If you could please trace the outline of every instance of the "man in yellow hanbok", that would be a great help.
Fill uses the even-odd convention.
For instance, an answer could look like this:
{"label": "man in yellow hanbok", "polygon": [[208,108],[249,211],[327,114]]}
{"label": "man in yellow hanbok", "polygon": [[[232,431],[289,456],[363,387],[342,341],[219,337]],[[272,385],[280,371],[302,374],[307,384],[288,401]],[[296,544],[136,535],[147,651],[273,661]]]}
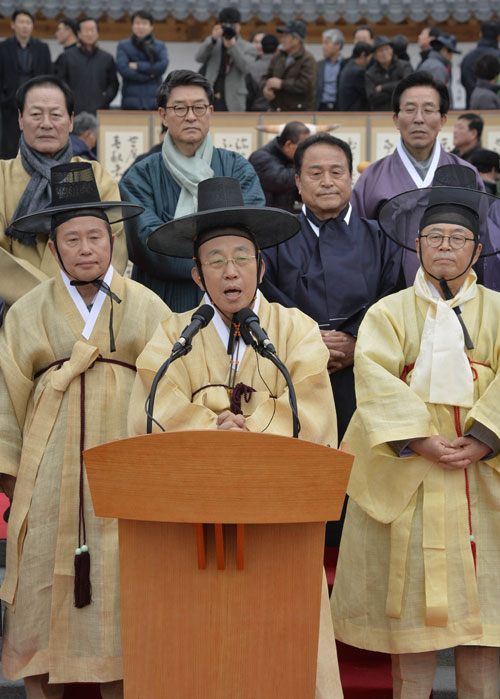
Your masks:
{"label": "man in yellow hanbok", "polygon": [[[49,206],[51,199],[51,168],[60,164],[72,162],[82,162],[81,157],[73,157],[70,136],[73,126],[74,97],[69,87],[55,75],[40,75],[22,84],[16,96],[21,134],[18,154],[14,159],[0,160],[0,295],[9,306],[41,282],[59,274],[58,264],[49,250],[47,231],[33,227],[30,231],[14,229],[12,222],[28,214],[37,212]],[[97,161],[92,161],[92,168],[101,199],[111,201],[120,199],[117,182]],[[128,255],[123,225],[113,225],[115,240],[113,248],[113,264],[118,273],[123,274],[127,265]]]}
{"label": "man in yellow hanbok", "polygon": [[[238,180],[231,178],[213,178],[200,183],[198,190],[198,213],[176,219],[157,229],[148,240],[148,245],[156,252],[195,260],[192,277],[205,294],[204,302],[211,305],[215,312],[213,320],[192,342],[192,351],[172,364],[158,386],[152,417],[168,431],[211,429],[250,431],[292,436],[292,418],[286,381],[273,364],[259,356],[245,341],[236,323],[235,313],[251,306],[267,331],[279,357],[286,365],[294,385],[301,428],[300,438],[335,447],[337,439],[335,408],[326,367],[329,355],[315,322],[297,309],[290,309],[267,301],[257,288],[265,271],[260,250],[286,240],[297,233],[300,223],[292,214],[278,209],[245,206]],[[159,328],[137,361],[138,373],[131,398],[129,426],[131,435],[145,434],[146,430],[145,402],[157,371],[190,319],[191,312],[171,315]],[[316,699],[337,699],[342,696],[326,583],[324,578],[320,623]]]}
{"label": "man in yellow hanbok", "polygon": [[123,697],[117,521],[95,517],[83,463],[82,450],[125,436],[128,402],[135,375],[135,360],[169,310],[151,290],[118,275],[111,264],[113,240],[110,225],[140,212],[142,208],[122,202],[101,202],[90,162],[65,163],[51,169],[52,206],[12,222],[20,232],[42,231],[50,237],[48,245],[60,267],[59,273],[23,296],[10,308],[0,335],[0,487],[12,500],[8,531],[6,575],[0,596],[7,603],[2,652],[2,674],[12,680],[24,678],[27,699],[62,699],[66,682],[100,683],[103,699]]}
{"label": "man in yellow hanbok", "polygon": [[[477,284],[472,266],[485,251],[493,252],[485,225],[488,204],[498,204],[486,194],[465,188],[434,186],[430,189],[407,192],[387,201],[378,217],[383,230],[398,243],[418,253],[421,265],[413,286],[378,302],[367,313],[360,329],[355,356],[357,408],[345,438],[355,458],[348,490],[350,498],[332,600],[336,638],[351,645],[392,654],[394,696],[409,699],[427,699],[433,687],[437,650],[454,646],[458,697],[462,699],[498,697],[500,629],[500,382],[500,294]],[[461,176],[467,187],[469,177],[454,166],[454,173],[444,168],[436,178],[443,185]]]}

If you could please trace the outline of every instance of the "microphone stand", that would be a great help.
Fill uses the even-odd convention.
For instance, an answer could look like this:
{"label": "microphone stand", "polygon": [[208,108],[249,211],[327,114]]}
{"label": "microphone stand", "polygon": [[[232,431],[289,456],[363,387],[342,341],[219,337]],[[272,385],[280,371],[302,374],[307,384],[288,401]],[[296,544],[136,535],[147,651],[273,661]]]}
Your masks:
{"label": "microphone stand", "polygon": [[283,375],[286,381],[289,391],[289,402],[292,413],[293,429],[293,438],[298,438],[299,433],[301,428],[298,416],[297,403],[294,387],[289,373],[285,365],[276,354],[269,350],[264,344],[253,341],[252,345],[256,351],[262,356],[270,360],[278,369]]}
{"label": "microphone stand", "polygon": [[173,361],[189,353],[192,348],[191,339],[186,344],[174,352],[172,351],[169,357],[160,367],[156,374],[152,383],[151,389],[145,404],[145,411],[147,415],[147,434],[152,434],[152,424],[154,421],[163,432],[165,431],[161,424],[156,421],[153,416],[154,404],[158,383],[164,375]]}

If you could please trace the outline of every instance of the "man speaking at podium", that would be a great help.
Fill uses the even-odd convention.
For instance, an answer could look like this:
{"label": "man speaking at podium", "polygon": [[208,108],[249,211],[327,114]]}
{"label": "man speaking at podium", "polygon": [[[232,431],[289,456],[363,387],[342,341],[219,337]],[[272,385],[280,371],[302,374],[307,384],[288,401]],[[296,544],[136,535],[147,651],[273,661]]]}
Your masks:
{"label": "man speaking at podium", "polygon": [[[159,228],[148,238],[148,247],[161,254],[194,259],[193,279],[205,294],[203,301],[215,310],[213,319],[194,340],[191,352],[172,364],[158,385],[153,415],[155,423],[168,431],[211,429],[265,432],[292,437],[292,416],[285,380],[272,363],[258,356],[244,340],[245,332],[235,318],[236,313],[250,306],[257,315],[289,372],[294,385],[301,428],[300,438],[335,447],[337,442],[335,409],[326,368],[329,354],[322,340],[316,323],[297,309],[287,309],[278,304],[269,304],[258,289],[265,270],[260,250],[275,245],[295,235],[299,228],[299,221],[291,214],[278,209],[244,206],[239,180],[232,178],[213,178],[200,183],[198,190],[198,213],[171,221]],[[147,420],[144,405],[157,372],[192,317],[189,312],[173,315],[161,324],[137,361],[138,372],[131,398],[129,417],[129,431],[131,435],[145,434]],[[342,696],[326,584],[324,579],[319,639],[316,699],[335,699]],[[228,458],[241,459],[245,454],[228,454]]]}

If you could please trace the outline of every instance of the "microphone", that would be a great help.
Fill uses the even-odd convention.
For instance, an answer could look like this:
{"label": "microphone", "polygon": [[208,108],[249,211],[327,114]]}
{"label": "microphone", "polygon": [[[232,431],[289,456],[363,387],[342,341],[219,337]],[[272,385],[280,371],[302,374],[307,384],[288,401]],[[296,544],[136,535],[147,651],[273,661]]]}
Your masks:
{"label": "microphone", "polygon": [[192,338],[199,332],[199,330],[207,326],[214,316],[214,311],[213,307],[207,304],[204,304],[192,315],[190,324],[184,329],[178,341],[174,345],[172,349],[172,353],[179,351],[187,345],[191,343]]}
{"label": "microphone", "polygon": [[247,307],[242,309],[235,314],[233,321],[241,324],[245,328],[249,330],[255,340],[257,345],[264,348],[273,354],[276,354],[276,350],[270,341],[266,331],[261,327],[259,319],[253,310]]}

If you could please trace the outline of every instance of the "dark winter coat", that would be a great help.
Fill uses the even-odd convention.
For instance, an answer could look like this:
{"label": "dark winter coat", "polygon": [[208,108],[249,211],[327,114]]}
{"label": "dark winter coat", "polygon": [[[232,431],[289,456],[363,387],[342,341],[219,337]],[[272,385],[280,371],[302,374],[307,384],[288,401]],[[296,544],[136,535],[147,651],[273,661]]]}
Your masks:
{"label": "dark winter coat", "polygon": [[288,158],[282,150],[276,138],[251,154],[249,161],[256,171],[266,198],[266,205],[294,212],[294,203],[300,198],[295,183],[295,170],[293,161]]}
{"label": "dark winter coat", "polygon": [[[411,65],[404,61],[394,58],[391,63],[385,70],[376,59],[365,71],[365,84],[367,97],[371,111],[392,111],[392,94],[398,82],[412,72]],[[381,91],[377,92],[375,88],[379,85],[383,85]]]}
{"label": "dark winter coat", "polygon": [[352,59],[347,62],[340,75],[338,92],[337,109],[340,111],[369,111],[369,106],[366,93],[365,80],[365,70]]}
{"label": "dark winter coat", "polygon": [[[141,110],[157,110],[156,93],[168,65],[167,51],[164,42],[154,40],[154,51],[156,55],[154,62],[130,38],[119,42],[117,49],[116,63],[118,71],[123,78],[122,91],[122,99],[121,103],[122,109]],[[137,63],[137,69],[130,68],[128,63]]]}
{"label": "dark winter coat", "polygon": [[95,114],[98,109],[107,109],[117,93],[119,86],[114,59],[109,53],[96,47],[90,54],[77,45],[64,52],[57,68],[57,73],[72,89],[75,99],[75,114],[85,111]]}
{"label": "dark winter coat", "polygon": [[274,55],[269,68],[261,82],[261,87],[265,85],[267,79],[271,77],[281,78],[283,82],[281,89],[275,91],[275,99],[271,101],[271,111],[314,111],[314,104],[315,88],[317,77],[317,64],[314,56],[302,47],[293,57],[292,61],[286,64],[288,56],[283,50]]}
{"label": "dark winter coat", "polygon": [[500,96],[498,93],[500,86],[494,84],[487,80],[482,78],[478,78],[475,86],[472,92],[470,100],[470,109],[479,110],[500,109]]}

